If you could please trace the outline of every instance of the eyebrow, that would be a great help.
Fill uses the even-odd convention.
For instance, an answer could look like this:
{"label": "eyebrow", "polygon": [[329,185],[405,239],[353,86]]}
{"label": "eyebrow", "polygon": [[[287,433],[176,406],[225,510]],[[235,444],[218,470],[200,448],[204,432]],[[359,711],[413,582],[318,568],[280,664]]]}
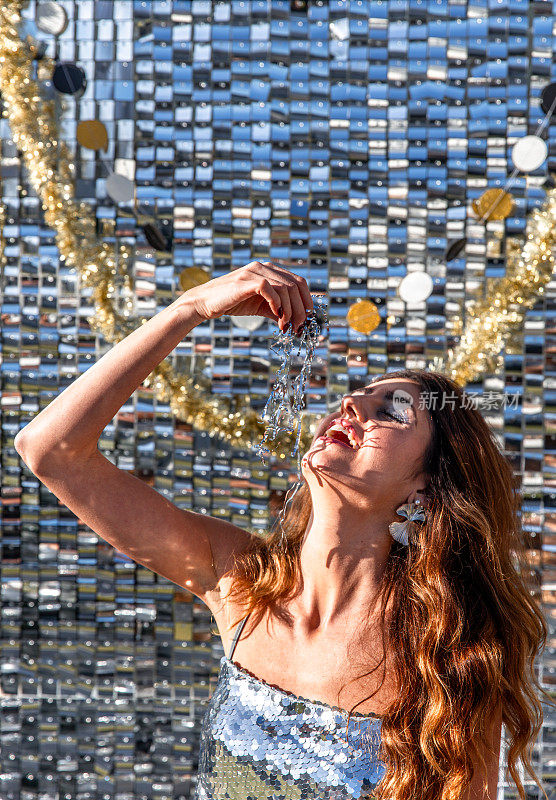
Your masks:
{"label": "eyebrow", "polygon": [[[371,395],[377,387],[376,385],[369,387],[363,387],[360,389],[355,390],[355,392],[361,392],[366,395]],[[384,393],[383,398],[385,400],[393,400],[394,394],[394,390],[388,390]],[[411,403],[410,408],[413,414],[415,420],[415,424],[418,425],[417,415],[413,406]]]}

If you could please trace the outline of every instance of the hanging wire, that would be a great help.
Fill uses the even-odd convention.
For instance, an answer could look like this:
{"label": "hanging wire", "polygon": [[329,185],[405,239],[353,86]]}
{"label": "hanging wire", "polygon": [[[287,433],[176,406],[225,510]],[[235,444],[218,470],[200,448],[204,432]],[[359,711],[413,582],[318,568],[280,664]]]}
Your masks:
{"label": "hanging wire", "polygon": [[[264,436],[259,445],[258,453],[264,464],[265,456],[270,456],[270,449],[264,445],[270,440],[275,440],[283,433],[293,433],[297,429],[297,436],[291,455],[297,455],[297,482],[289,488],[279,515],[278,522],[284,540],[285,536],[282,525],[288,505],[302,485],[301,470],[301,453],[299,449],[299,443],[301,432],[301,413],[304,406],[306,387],[309,379],[317,345],[325,327],[329,336],[329,321],[326,306],[326,299],[312,294],[313,310],[309,312],[298,337],[294,334],[291,324],[283,331],[278,330],[275,340],[270,344],[270,349],[281,356],[281,363],[273,384],[272,391],[260,418],[262,422],[267,422]],[[302,366],[296,378],[292,379],[291,374],[295,339],[299,340],[297,354],[299,356],[304,345],[305,349]]]}
{"label": "hanging wire", "polygon": [[[270,349],[281,356],[281,364],[274,381],[272,391],[263,410],[260,420],[267,423],[264,436],[259,445],[258,453],[264,464],[264,457],[270,455],[270,450],[264,445],[268,440],[275,440],[283,433],[294,433],[297,426],[297,436],[291,455],[298,453],[298,463],[300,467],[299,441],[301,432],[301,412],[305,404],[304,396],[311,369],[316,347],[325,324],[329,333],[329,322],[323,298],[312,295],[314,309],[309,312],[298,337],[294,333],[290,322],[285,331],[278,330],[275,340],[270,344]],[[292,379],[291,372],[295,339],[299,340],[297,356],[301,354],[301,349],[305,345],[305,353],[301,369],[296,378]]]}

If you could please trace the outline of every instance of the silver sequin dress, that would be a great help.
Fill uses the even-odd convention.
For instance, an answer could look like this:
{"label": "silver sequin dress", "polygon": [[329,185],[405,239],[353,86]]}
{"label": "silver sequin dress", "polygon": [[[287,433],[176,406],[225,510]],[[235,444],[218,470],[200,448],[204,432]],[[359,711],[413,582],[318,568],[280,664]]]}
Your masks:
{"label": "silver sequin dress", "polygon": [[236,643],[247,618],[238,623],[229,657],[222,656],[217,684],[202,721],[197,779],[194,800],[293,800],[310,799],[343,800],[368,796],[385,772],[386,766],[379,758],[381,718],[376,715],[351,714],[349,728],[349,745],[346,739],[347,711],[321,702],[316,702],[273,687],[250,674],[231,660]]}

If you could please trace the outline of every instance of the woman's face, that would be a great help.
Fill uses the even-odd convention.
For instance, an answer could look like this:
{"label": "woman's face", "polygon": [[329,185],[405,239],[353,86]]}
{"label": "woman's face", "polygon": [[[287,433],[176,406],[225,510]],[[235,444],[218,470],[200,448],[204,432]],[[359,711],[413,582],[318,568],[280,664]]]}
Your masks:
{"label": "woman's face", "polygon": [[[311,473],[320,472],[331,477],[335,474],[339,481],[364,495],[381,493],[383,501],[398,502],[400,494],[411,488],[409,482],[413,472],[420,464],[432,433],[432,422],[425,407],[420,408],[420,386],[410,379],[386,378],[344,396],[339,411],[326,416],[318,425],[311,446],[302,459],[302,469],[308,482],[312,484]],[[345,434],[326,433],[334,423],[338,424],[341,419]],[[341,442],[346,436],[350,436],[351,442]]]}

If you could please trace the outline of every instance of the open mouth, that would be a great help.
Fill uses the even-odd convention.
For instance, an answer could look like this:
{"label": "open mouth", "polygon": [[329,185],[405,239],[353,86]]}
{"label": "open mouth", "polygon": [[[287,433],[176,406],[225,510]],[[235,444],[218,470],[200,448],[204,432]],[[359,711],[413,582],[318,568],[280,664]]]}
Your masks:
{"label": "open mouth", "polygon": [[333,443],[339,444],[354,450],[358,449],[359,446],[352,436],[347,430],[335,426],[326,431],[327,432],[318,438],[320,439],[327,440]]}

